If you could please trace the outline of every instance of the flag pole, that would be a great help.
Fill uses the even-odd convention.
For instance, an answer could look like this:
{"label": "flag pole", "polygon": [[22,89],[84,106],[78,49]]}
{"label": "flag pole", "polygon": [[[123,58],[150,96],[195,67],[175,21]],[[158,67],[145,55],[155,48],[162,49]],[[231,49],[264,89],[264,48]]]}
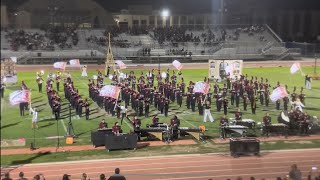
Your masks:
{"label": "flag pole", "polygon": [[30,89],[29,100],[29,113],[31,116],[31,111],[32,107],[31,104],[32,106],[31,101],[31,95],[32,97],[31,90],[33,89]]}

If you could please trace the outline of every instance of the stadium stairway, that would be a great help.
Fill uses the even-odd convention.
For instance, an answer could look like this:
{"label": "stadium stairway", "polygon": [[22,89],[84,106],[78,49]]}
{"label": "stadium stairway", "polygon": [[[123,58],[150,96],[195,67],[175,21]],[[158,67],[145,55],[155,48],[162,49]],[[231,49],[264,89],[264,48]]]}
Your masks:
{"label": "stadium stairway", "polygon": [[10,47],[10,45],[8,41],[5,37],[6,33],[5,31],[1,31],[1,49],[9,49]]}
{"label": "stadium stairway", "polygon": [[87,39],[86,41],[87,35],[86,30],[78,30],[78,35],[79,39],[77,47],[80,49],[88,49],[88,44]]}

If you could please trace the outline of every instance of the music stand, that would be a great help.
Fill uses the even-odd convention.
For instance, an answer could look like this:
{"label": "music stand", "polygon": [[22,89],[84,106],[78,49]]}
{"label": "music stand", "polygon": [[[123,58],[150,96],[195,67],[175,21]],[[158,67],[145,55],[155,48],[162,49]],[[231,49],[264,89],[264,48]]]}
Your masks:
{"label": "music stand", "polygon": [[65,151],[63,147],[62,147],[60,143],[59,128],[59,124],[58,126],[59,122],[59,119],[56,119],[57,124],[56,122],[57,128],[57,141],[56,152],[58,152],[58,149],[62,148],[64,153],[64,151]]}
{"label": "music stand", "polygon": [[33,127],[33,141],[30,145],[30,150],[32,151],[37,149],[35,146],[35,127]]}
{"label": "music stand", "polygon": [[56,152],[57,152],[61,145],[60,144],[59,130],[59,126],[58,123],[59,123],[58,119],[56,119],[57,133],[57,141]]}
{"label": "music stand", "polygon": [[71,104],[69,104],[69,119],[67,131],[65,137],[75,137],[73,138],[77,137],[74,132],[74,130],[71,119]]}

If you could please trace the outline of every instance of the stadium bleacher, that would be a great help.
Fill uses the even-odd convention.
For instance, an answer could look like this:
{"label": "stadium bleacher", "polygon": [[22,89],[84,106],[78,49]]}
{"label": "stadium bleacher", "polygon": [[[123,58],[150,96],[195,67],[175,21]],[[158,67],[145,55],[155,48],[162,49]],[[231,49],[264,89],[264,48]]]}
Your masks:
{"label": "stadium bleacher", "polygon": [[[1,41],[2,53],[1,57],[9,57],[13,55],[18,57],[38,55],[38,51],[41,51],[43,57],[57,56],[57,51],[60,57],[69,57],[76,54],[76,57],[82,57],[92,56],[90,51],[98,51],[97,57],[103,57],[104,50],[100,49],[106,49],[108,44],[108,32],[111,32],[111,40],[113,53],[117,54],[120,57],[153,56],[190,56],[194,57],[201,56],[205,55],[209,56],[225,58],[250,57],[283,57],[290,51],[282,45],[280,41],[265,25],[257,26],[208,26],[204,28],[171,27],[154,29],[150,28],[143,29],[141,28],[137,29],[121,30],[117,27],[111,27],[107,29],[89,29],[61,28],[52,29],[48,28],[43,30],[37,29],[25,29],[21,34],[19,30],[13,30],[1,31]],[[21,37],[13,39],[14,36],[20,33]],[[52,37],[51,32],[56,32],[59,34]],[[34,44],[28,46],[25,42]],[[41,41],[40,46],[36,43]],[[31,49],[31,52],[26,51]]]}

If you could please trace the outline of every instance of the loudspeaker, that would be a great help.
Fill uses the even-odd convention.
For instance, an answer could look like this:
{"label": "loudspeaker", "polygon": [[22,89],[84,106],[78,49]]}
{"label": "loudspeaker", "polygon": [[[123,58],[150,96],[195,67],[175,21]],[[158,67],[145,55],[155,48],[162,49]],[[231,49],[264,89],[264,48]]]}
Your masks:
{"label": "loudspeaker", "polygon": [[117,150],[132,149],[136,149],[137,145],[138,136],[135,134],[125,134],[121,135],[106,135],[105,138],[105,146],[108,151],[113,150]]}
{"label": "loudspeaker", "polygon": [[39,57],[41,57],[42,53],[40,52],[38,52],[37,55]]}
{"label": "loudspeaker", "polygon": [[230,138],[230,152],[232,156],[238,156],[242,154],[250,154],[259,155],[260,151],[260,142],[258,139],[254,138]]}

